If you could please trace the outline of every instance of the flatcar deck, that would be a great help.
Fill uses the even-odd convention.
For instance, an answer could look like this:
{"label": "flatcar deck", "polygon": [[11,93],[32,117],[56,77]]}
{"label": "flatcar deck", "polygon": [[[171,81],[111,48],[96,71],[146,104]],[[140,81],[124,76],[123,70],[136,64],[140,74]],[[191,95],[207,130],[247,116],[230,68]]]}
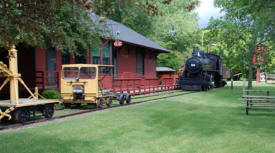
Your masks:
{"label": "flatcar deck", "polygon": [[16,104],[10,100],[1,100],[0,103],[0,107],[25,107],[30,106],[41,105],[55,103],[59,103],[59,101],[55,99],[33,99],[22,98],[18,99],[18,104]]}

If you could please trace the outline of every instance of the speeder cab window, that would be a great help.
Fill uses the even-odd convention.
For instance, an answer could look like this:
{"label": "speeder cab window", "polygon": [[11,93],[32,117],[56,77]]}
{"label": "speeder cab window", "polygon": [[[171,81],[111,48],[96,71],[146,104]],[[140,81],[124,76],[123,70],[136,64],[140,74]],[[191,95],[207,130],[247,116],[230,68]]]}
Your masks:
{"label": "speeder cab window", "polygon": [[63,77],[66,79],[76,79],[77,78],[79,73],[79,69],[76,67],[66,67],[64,68],[63,69]]}
{"label": "speeder cab window", "polygon": [[96,76],[96,68],[94,67],[83,67],[81,68],[80,69],[80,79],[94,79]]}

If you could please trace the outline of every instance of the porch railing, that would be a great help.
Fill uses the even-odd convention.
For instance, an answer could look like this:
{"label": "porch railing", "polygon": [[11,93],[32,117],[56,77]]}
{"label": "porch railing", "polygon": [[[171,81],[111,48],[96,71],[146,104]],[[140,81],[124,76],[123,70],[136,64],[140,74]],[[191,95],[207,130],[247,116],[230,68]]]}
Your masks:
{"label": "porch railing", "polygon": [[120,93],[125,92],[129,93],[133,95],[149,94],[151,93],[167,91],[177,89],[178,87],[178,85],[174,83],[174,79],[172,78],[168,78],[160,80],[157,78],[144,78],[146,79],[140,78],[121,78],[119,79],[114,79],[113,82],[113,90],[111,90],[115,93]]}
{"label": "porch railing", "polygon": [[[112,89],[111,89],[113,93],[120,93],[125,92],[129,93],[133,95],[149,94],[151,93],[167,91],[177,89],[178,87],[177,83],[176,83],[175,79],[171,78],[165,78],[161,79],[157,78],[147,78],[141,77],[134,75],[129,75],[125,76],[125,74],[123,78],[114,78],[113,81],[112,85]],[[36,86],[43,89],[47,89],[51,88],[55,89],[59,89],[59,83],[60,77],[58,71],[45,71],[47,72],[40,71],[36,71]]]}

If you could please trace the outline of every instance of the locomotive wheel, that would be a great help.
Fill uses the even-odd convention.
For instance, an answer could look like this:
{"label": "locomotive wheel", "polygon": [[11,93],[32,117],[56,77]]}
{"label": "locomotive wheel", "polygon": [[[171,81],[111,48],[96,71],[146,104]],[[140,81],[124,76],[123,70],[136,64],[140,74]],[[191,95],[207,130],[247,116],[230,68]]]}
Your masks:
{"label": "locomotive wheel", "polygon": [[126,102],[128,105],[131,101],[131,96],[132,95],[128,94],[126,96]]}
{"label": "locomotive wheel", "polygon": [[14,117],[15,115],[15,121],[17,122],[24,123],[30,120],[30,111],[26,110],[18,110],[16,111]]}
{"label": "locomotive wheel", "polygon": [[107,100],[107,106],[110,107],[112,106],[112,98],[110,96]]}
{"label": "locomotive wheel", "polygon": [[125,97],[122,93],[119,98],[119,101],[120,105],[123,105],[125,100]]}
{"label": "locomotive wheel", "polygon": [[97,107],[100,109],[104,108],[103,107],[104,102],[102,98],[99,98],[97,103]]}
{"label": "locomotive wheel", "polygon": [[45,106],[43,110],[43,116],[46,118],[52,118],[54,113],[54,106],[52,105],[45,105]]}

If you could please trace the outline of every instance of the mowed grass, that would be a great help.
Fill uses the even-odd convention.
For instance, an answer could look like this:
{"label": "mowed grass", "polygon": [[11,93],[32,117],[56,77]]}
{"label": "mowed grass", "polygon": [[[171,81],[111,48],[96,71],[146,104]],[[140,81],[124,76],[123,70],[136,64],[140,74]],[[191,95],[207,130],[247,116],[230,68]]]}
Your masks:
{"label": "mowed grass", "polygon": [[[79,153],[93,152],[100,153],[172,153],[174,152],[181,153],[268,153],[275,152],[275,111],[271,110],[251,110],[250,115],[246,116],[244,108],[242,108],[238,99],[242,95],[241,86],[235,86],[233,90],[228,87],[208,91],[161,100],[140,105],[109,110],[94,113],[78,117],[63,121],[50,123],[32,128],[18,130],[0,133],[0,146],[1,152],[10,153],[26,152],[27,153],[68,153],[72,152]],[[274,84],[265,85],[261,84],[254,89],[266,89],[275,90]]]}

